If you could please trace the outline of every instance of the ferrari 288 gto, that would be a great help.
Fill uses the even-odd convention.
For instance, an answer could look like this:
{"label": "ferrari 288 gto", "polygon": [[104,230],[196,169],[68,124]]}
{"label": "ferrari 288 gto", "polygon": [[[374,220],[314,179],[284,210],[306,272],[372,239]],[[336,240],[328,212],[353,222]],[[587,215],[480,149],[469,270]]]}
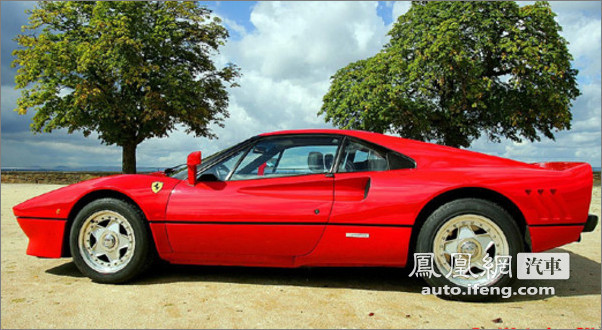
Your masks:
{"label": "ferrari 288 gto", "polygon": [[515,256],[521,252],[539,252],[580,240],[581,233],[594,230],[598,217],[588,214],[593,183],[591,166],[586,163],[562,162],[526,163],[464,150],[374,133],[344,130],[298,130],[261,134],[201,160],[200,151],[190,153],[186,165],[150,174],[108,176],[67,186],[18,204],[12,209],[29,242],[26,254],[48,258],[71,257],[80,271],[98,283],[117,283],[131,280],[149,267],[156,257],[173,264],[228,265],[274,267],[370,266],[403,267],[412,264],[415,253],[432,254],[435,272],[447,275],[452,269],[454,255],[468,256],[470,277],[425,277],[429,285],[465,288],[471,286],[508,286],[515,276],[502,272],[495,276],[486,276],[485,260],[499,256]]}

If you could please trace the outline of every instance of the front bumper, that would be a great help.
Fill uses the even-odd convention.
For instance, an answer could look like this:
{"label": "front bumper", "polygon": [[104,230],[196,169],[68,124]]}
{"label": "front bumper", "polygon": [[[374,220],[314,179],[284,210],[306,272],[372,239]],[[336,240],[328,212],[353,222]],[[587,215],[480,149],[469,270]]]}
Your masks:
{"label": "front bumper", "polygon": [[65,227],[68,221],[61,219],[42,219],[21,217],[17,217],[17,221],[24,232],[29,239],[29,242],[26,253],[29,255],[48,258],[60,258],[62,255],[63,240],[65,233]]}
{"label": "front bumper", "polygon": [[594,215],[590,214],[584,227],[583,232],[593,232],[597,225],[599,220],[597,215]]}

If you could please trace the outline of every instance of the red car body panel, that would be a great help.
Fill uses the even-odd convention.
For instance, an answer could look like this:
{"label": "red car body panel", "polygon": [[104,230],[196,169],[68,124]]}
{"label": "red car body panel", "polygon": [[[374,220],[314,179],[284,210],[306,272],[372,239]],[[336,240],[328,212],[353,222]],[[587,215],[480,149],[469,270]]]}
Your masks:
{"label": "red car body panel", "polygon": [[327,178],[322,174],[295,177],[293,183],[291,177],[237,181],[215,182],[201,182],[192,187],[184,181],[175,187],[167,207],[166,228],[174,253],[201,254],[237,254],[239,250],[251,255],[264,255],[293,256],[307,254],[314,248],[321,236],[328,219],[333,202],[333,178]]}
{"label": "red car body panel", "polygon": [[[404,266],[412,249],[410,241],[420,215],[430,204],[449,193],[473,189],[499,195],[515,207],[524,222],[528,245],[535,253],[578,240],[587,219],[593,182],[591,165],[584,163],[551,163],[529,164],[484,154],[363,131],[331,130],[302,130],[268,133],[260,136],[312,134],[329,134],[359,139],[396,151],[412,159],[416,168],[382,171],[307,175],[237,181],[199,182],[193,187],[188,182],[163,175],[119,175],[90,180],[62,188],[26,201],[12,208],[20,224],[29,239],[27,254],[43,257],[58,257],[66,255],[65,243],[70,223],[80,208],[91,198],[113,194],[129,199],[141,209],[148,221],[159,256],[172,263],[293,267],[308,265],[329,266]],[[162,189],[156,193],[150,188],[157,180],[163,183]]]}
{"label": "red car body panel", "polygon": [[[72,220],[75,215],[72,211],[77,202],[84,200],[84,197],[104,192],[115,192],[127,197],[139,206],[148,220],[163,220],[165,216],[165,206],[173,187],[182,181],[163,176],[147,175],[116,175],[85,181],[52,191],[23,202],[13,207],[13,211],[21,227],[29,238],[29,245],[26,254],[43,257],[60,257],[68,254],[68,249],[64,245],[64,236],[69,235],[67,221]],[[151,191],[150,186],[154,181],[160,181],[164,183],[163,189],[157,195]],[[36,228],[38,225],[43,226],[44,230]]]}
{"label": "red car body panel", "polygon": [[58,258],[62,256],[63,237],[67,221],[64,220],[26,218],[17,218],[19,225],[29,239],[29,242],[26,253],[29,255],[48,258]]}
{"label": "red car body panel", "polygon": [[[411,227],[362,226],[342,226],[335,225],[327,227],[319,244],[311,254],[297,257],[294,266],[391,266],[402,267],[406,265],[411,232]],[[369,235],[366,237],[347,237],[348,233]]]}
{"label": "red car body panel", "polygon": [[582,232],[585,226],[539,226],[537,227],[529,226],[529,231],[531,239],[532,249],[533,252],[541,252],[579,240],[581,232]]}
{"label": "red car body panel", "polygon": [[[94,179],[63,187],[28,200],[13,207],[13,212],[17,218],[32,218],[30,217],[67,220],[75,204],[87,195],[102,191],[113,191],[124,195],[137,203],[149,221],[165,219],[166,204],[173,187],[182,181],[164,176],[150,175],[115,175]],[[157,193],[153,193],[150,188],[152,183],[158,181],[163,182],[163,189]]]}

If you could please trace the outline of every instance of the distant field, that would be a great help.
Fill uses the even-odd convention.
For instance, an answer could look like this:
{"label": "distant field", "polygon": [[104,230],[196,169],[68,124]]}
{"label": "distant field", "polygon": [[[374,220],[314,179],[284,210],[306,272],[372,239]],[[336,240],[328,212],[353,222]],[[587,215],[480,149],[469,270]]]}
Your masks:
{"label": "distant field", "polygon": [[[1,173],[1,183],[28,183],[51,184],[71,184],[98,177],[120,174],[120,172],[46,172],[24,171],[5,171]],[[601,172],[594,172],[594,185],[600,186],[601,182]]]}

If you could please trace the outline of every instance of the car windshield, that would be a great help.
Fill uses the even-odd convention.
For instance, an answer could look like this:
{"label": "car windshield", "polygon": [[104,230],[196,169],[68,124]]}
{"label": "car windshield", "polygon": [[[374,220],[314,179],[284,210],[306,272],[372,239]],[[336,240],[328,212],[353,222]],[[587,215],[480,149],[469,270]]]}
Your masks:
{"label": "car windshield", "polygon": [[[181,164],[176,166],[165,169],[164,171],[167,176],[182,180],[187,178],[187,164]],[[230,151],[236,148],[249,140],[245,140],[247,141],[242,142],[230,147],[214,153],[209,156],[203,158],[201,167],[205,167],[205,166],[210,164],[216,159],[221,158],[219,157],[226,154]]]}

